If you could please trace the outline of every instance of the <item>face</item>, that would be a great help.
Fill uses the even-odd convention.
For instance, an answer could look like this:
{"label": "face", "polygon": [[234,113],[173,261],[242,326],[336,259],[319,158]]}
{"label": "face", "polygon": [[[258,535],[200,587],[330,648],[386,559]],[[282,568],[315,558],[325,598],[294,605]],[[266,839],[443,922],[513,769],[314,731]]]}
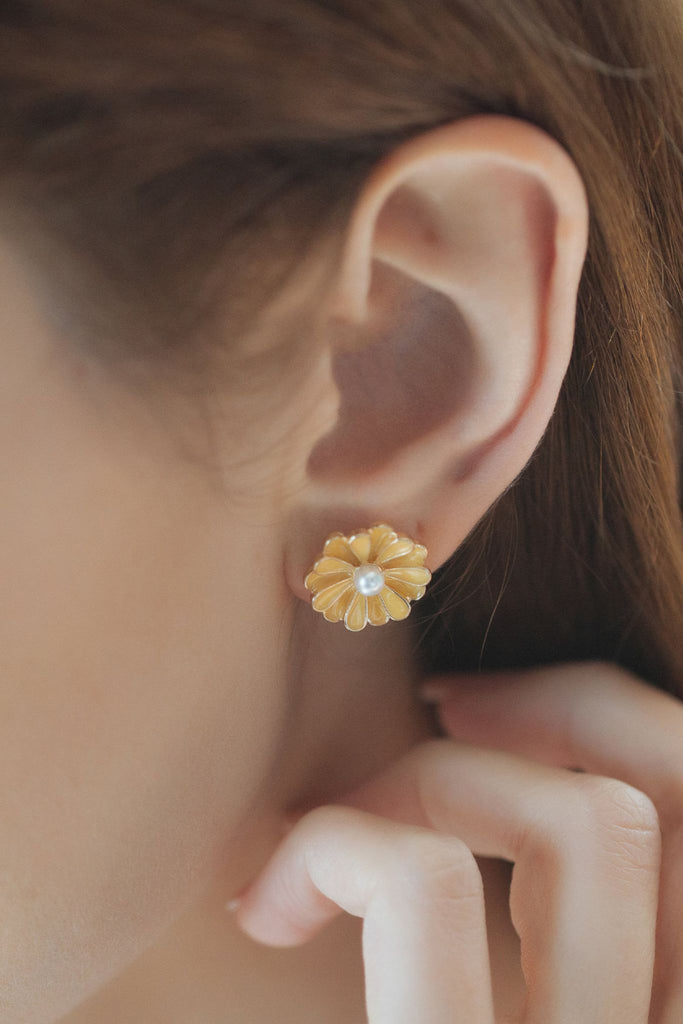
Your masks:
{"label": "face", "polygon": [[[200,437],[189,408],[136,396],[81,359],[69,358],[43,320],[27,277],[8,249],[1,249],[0,341],[4,361],[0,396],[0,575],[2,580],[0,626],[0,902],[0,988],[12,1009],[31,1007],[37,1020],[83,996],[84,977],[93,989],[131,957],[230,855],[227,847],[245,819],[251,820],[268,786],[287,712],[284,666],[294,600],[283,582],[281,533],[268,463],[252,463],[252,479],[224,467],[235,489],[234,502],[201,459],[186,458],[177,440]],[[243,426],[238,435],[244,462],[249,437]],[[42,1014],[37,992],[46,993]]]}

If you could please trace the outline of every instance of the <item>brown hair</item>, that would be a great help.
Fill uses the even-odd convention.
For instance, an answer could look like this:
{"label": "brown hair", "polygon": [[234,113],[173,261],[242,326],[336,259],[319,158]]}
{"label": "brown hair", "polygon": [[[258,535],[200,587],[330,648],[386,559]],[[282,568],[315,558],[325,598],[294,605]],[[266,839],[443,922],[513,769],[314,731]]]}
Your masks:
{"label": "brown hair", "polygon": [[[582,659],[612,660],[683,697],[683,530],[681,517],[683,185],[683,14],[671,0],[362,0],[5,0],[0,10],[0,224],[31,258],[52,316],[102,358],[144,359],[151,366],[208,365],[207,352],[234,349],[300,269],[333,268],[358,190],[374,164],[401,141],[427,128],[471,114],[493,112],[524,118],[551,133],[570,152],[586,183],[591,213],[589,248],[579,294],[574,354],[550,426],[529,464],[440,571],[415,613],[423,617],[421,652],[427,668],[499,668]],[[282,322],[281,352],[289,359],[295,346]]]}

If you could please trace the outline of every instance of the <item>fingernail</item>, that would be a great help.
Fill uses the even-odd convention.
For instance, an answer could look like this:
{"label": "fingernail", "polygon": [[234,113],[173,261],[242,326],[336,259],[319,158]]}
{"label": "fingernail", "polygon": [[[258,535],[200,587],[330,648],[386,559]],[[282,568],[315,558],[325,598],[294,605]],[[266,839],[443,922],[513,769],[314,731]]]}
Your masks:
{"label": "fingernail", "polygon": [[241,888],[237,892],[232,898],[225,903],[224,908],[229,913],[234,913],[242,904],[244,897],[251,884],[251,880]]}

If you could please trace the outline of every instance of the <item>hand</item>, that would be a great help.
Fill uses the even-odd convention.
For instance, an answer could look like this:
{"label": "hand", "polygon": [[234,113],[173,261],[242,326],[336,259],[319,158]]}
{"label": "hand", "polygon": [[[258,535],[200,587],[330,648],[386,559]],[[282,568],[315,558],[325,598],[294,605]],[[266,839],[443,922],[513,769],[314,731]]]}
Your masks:
{"label": "hand", "polygon": [[[321,807],[303,816],[244,895],[237,919],[246,933],[273,946],[302,944],[341,909],[364,917],[363,944],[369,1024],[493,1024],[494,1016],[481,878],[474,855],[514,861],[510,900],[511,917],[520,937],[527,996],[520,1020],[532,1024],[681,1024],[681,893],[674,872],[680,834],[683,744],[683,711],[679,702],[606,664],[560,666],[475,678],[467,688],[463,676],[449,679],[454,702],[441,709],[444,727],[469,741],[438,739],[421,744],[339,804]],[[657,923],[660,868],[662,872],[662,902]],[[656,924],[658,956],[653,993]]]}
{"label": "hand", "polygon": [[[656,936],[653,922],[638,927],[623,916],[623,928],[642,947],[644,962],[650,955],[650,945],[654,940],[655,954],[649,1015],[637,1015],[641,999],[636,980],[624,969],[619,978],[620,994],[605,1016],[576,1017],[577,1021],[641,1020],[650,1024],[683,1024],[683,701],[650,686],[615,665],[600,663],[570,664],[482,676],[432,678],[423,689],[423,696],[439,703],[440,724],[450,736],[513,754],[547,765],[572,768],[589,774],[576,779],[614,779],[629,785],[623,790],[614,782],[612,824],[618,823],[618,803],[626,813],[633,788],[653,803],[660,825],[661,849]],[[647,846],[633,830],[636,820],[627,830],[614,832],[611,840],[622,847],[621,871],[640,846],[644,855]],[[646,856],[631,874],[631,888],[641,884],[648,867]],[[601,932],[617,953],[620,945],[600,923]],[[608,808],[602,827],[610,825]],[[585,973],[583,985],[592,983]]]}

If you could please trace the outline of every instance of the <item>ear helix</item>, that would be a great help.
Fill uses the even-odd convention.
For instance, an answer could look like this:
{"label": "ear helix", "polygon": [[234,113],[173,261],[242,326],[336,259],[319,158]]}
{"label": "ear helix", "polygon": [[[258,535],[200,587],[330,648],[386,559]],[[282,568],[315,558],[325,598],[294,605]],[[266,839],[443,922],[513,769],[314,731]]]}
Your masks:
{"label": "ear helix", "polygon": [[305,577],[304,586],[313,593],[312,606],[330,622],[343,621],[347,631],[361,631],[367,624],[378,626],[388,621],[405,619],[410,613],[411,602],[422,598],[432,573],[423,565],[428,549],[405,536],[399,536],[387,523],[379,523],[366,530],[360,530],[348,536],[336,531],[328,536],[321,554]]}

